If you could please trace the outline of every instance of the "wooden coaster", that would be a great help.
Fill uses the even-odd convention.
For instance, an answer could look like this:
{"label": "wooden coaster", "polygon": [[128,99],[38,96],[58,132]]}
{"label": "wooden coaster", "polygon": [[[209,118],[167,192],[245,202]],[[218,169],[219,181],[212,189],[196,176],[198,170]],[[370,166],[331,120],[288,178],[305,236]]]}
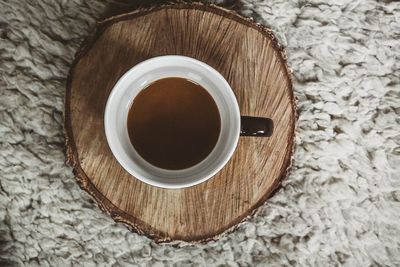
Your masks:
{"label": "wooden coaster", "polygon": [[[182,3],[155,7],[109,18],[100,24],[95,34],[77,54],[67,84],[65,118],[67,162],[72,165],[79,184],[94,198],[102,210],[110,214],[115,221],[124,223],[138,233],[147,235],[159,242],[180,241],[194,242],[215,239],[226,230],[231,229],[249,215],[268,198],[277,187],[289,168],[293,149],[296,112],[292,86],[283,50],[270,30],[234,13],[215,6],[193,3],[187,4]],[[106,140],[103,122],[104,110],[108,95],[119,78],[134,65],[148,58],[168,54],[189,56],[210,64],[223,75],[232,87],[238,100],[242,115],[260,116],[273,118],[275,130],[271,138],[241,137],[236,152],[223,170],[206,182],[190,188],[175,190],[160,189],[141,182],[130,175],[121,167],[111,153]]]}

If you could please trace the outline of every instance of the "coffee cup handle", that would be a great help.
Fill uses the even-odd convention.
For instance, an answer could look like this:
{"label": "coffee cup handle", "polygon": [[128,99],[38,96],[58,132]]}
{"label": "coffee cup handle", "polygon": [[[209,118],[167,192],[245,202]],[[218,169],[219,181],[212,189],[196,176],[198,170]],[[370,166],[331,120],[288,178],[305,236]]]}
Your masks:
{"label": "coffee cup handle", "polygon": [[265,137],[269,137],[272,135],[274,126],[272,120],[268,118],[257,117],[245,116],[241,116],[241,126],[240,135],[243,136],[252,136]]}

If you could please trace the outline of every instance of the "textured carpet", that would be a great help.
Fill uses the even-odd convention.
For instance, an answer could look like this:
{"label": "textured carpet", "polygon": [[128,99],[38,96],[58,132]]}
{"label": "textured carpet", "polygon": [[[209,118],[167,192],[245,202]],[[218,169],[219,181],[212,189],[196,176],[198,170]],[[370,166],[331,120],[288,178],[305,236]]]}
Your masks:
{"label": "textured carpet", "polygon": [[136,4],[121,4],[88,0],[41,0],[0,0],[0,261],[0,265],[33,266],[124,266],[128,265],[153,266],[267,266],[400,266],[400,24],[400,2],[363,0],[273,0],[267,1],[245,0],[241,2],[228,1],[227,5],[272,27],[288,51],[289,62],[294,72],[295,92],[299,100],[299,122],[294,167],[282,189],[261,209],[258,215],[240,226],[238,230],[216,242],[181,248],[155,244],[145,237],[129,232],[125,226],[115,223],[95,206],[86,193],[80,190],[69,167],[64,164],[62,115],[64,108],[63,100],[67,73],[76,51],[84,37],[93,29],[96,20],[108,14],[131,8]]}

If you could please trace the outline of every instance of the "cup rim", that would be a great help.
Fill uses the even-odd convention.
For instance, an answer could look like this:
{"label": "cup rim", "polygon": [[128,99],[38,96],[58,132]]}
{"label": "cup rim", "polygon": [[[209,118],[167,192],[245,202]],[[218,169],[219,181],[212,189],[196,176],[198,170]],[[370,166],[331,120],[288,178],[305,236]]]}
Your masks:
{"label": "cup rim", "polygon": [[[196,59],[190,57],[178,55],[168,55],[164,56],[158,56],[143,61],[135,65],[122,75],[113,87],[113,88],[108,97],[105,109],[104,118],[104,126],[107,143],[113,155],[120,165],[133,177],[147,184],[161,188],[172,189],[177,189],[184,188],[196,185],[206,181],[218,173],[227,163],[231,158],[238,144],[240,133],[240,111],[237,99],[230,85],[220,73],[212,67],[205,63]],[[233,140],[230,144],[228,152],[223,157],[223,158],[214,169],[202,177],[188,181],[170,183],[157,181],[151,178],[146,177],[140,174],[125,161],[125,159],[117,150],[115,142],[111,136],[112,135],[110,127],[111,106],[116,104],[115,103],[116,94],[123,89],[125,91],[129,88],[121,86],[128,77],[138,70],[149,64],[157,65],[156,62],[161,60],[162,61],[170,60],[175,61],[184,60],[194,64],[196,64],[206,69],[216,78],[223,82],[224,88],[218,88],[226,91],[232,101],[230,104],[233,104],[234,117],[239,121]],[[164,169],[171,173],[176,172],[173,170]],[[146,163],[158,168],[160,168],[146,161]],[[181,170],[177,170],[178,173]]]}

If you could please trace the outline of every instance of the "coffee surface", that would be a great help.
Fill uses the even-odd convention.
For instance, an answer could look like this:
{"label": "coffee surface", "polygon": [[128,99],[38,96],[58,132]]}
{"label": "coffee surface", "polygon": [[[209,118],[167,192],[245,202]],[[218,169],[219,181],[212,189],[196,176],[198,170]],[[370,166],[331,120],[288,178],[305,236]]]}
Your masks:
{"label": "coffee surface", "polygon": [[199,163],[208,156],[217,143],[221,125],[219,111],[215,102],[209,93],[199,85],[183,78],[171,77],[155,81],[140,92],[133,101],[128,114],[127,124],[130,141],[140,156],[150,163],[161,168],[175,170],[187,168]]}

